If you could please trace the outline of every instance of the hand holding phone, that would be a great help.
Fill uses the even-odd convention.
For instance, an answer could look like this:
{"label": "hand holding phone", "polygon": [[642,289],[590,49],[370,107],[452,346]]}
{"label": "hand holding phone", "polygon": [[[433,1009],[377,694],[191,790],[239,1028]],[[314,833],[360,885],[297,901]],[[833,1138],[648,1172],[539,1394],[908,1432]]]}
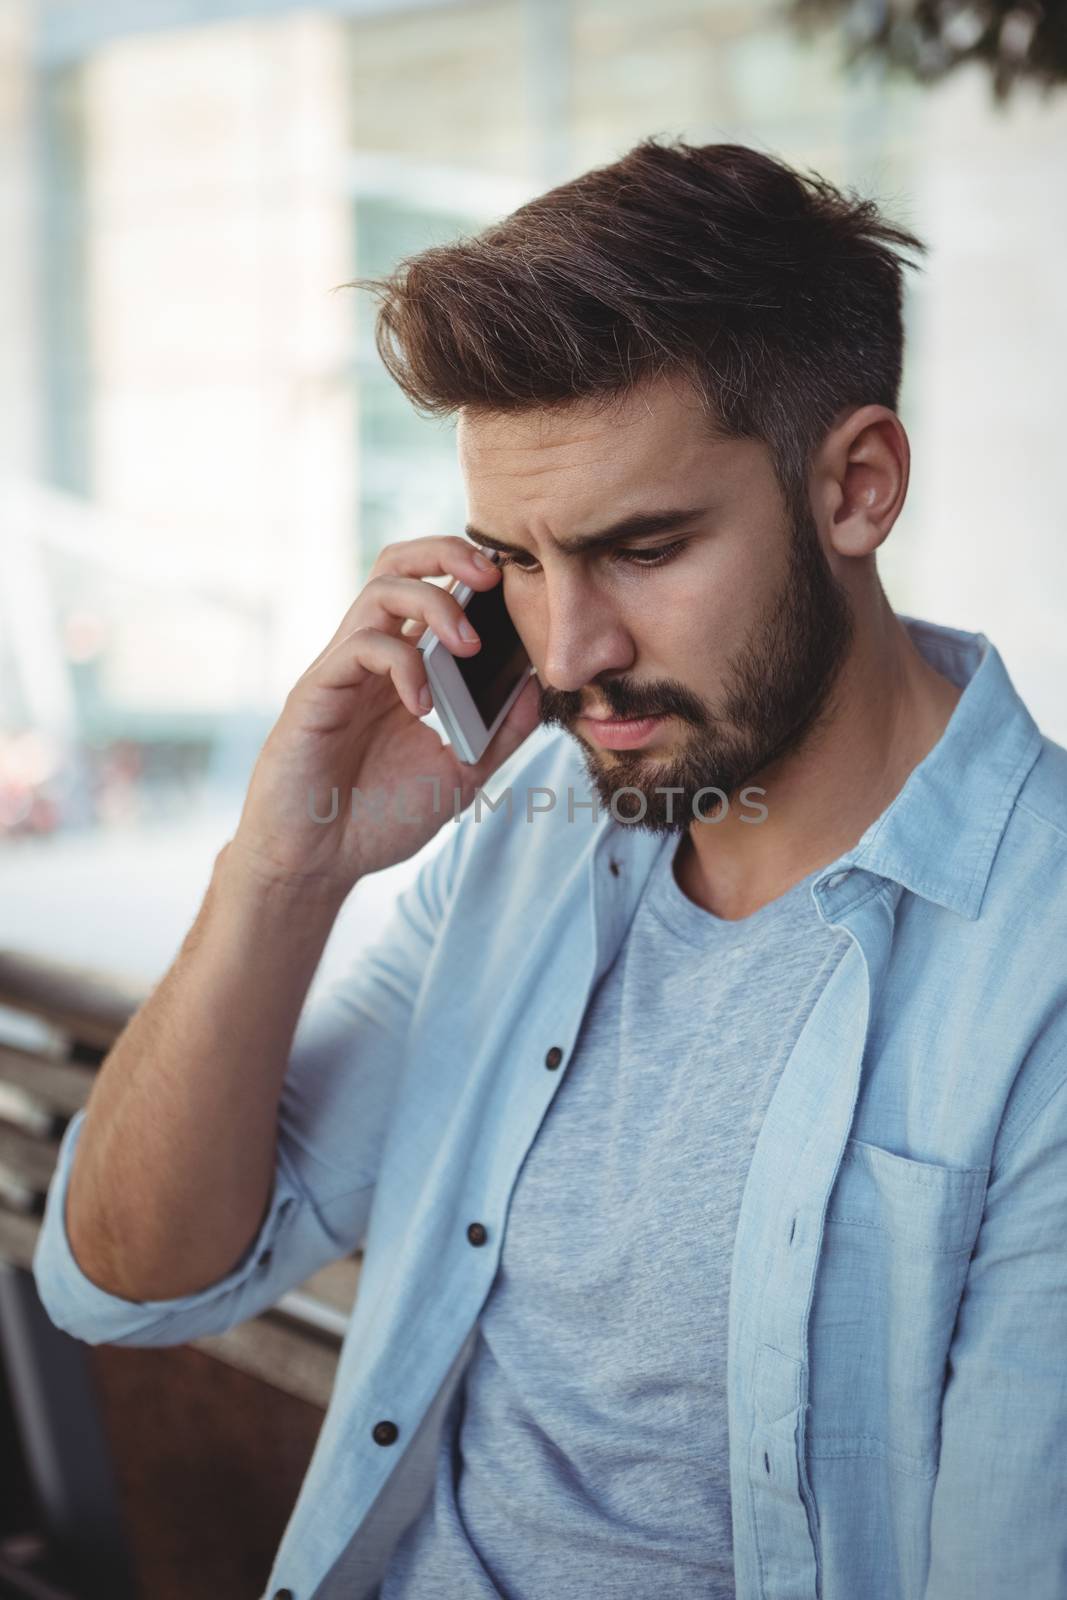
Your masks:
{"label": "hand holding phone", "polygon": [[[341,901],[360,877],[410,858],[456,814],[455,791],[463,808],[539,723],[539,698],[529,665],[502,603],[500,570],[477,565],[469,539],[444,536],[402,541],[383,547],[367,581],[331,639],[294,685],[258,757],[228,857],[258,879],[288,884]],[[459,733],[455,747],[422,721],[431,704],[420,705],[420,692],[429,688],[429,669],[434,671],[435,698]],[[478,642],[465,640],[457,629],[468,615],[485,634]],[[460,577],[454,593],[425,578]],[[453,669],[470,666],[480,656],[477,670],[458,680]],[[433,639],[438,647],[431,657],[420,645]],[[333,793],[339,798],[335,817],[329,817]]]}
{"label": "hand holding phone", "polygon": [[436,710],[460,760],[468,764],[477,763],[535,670],[505,607],[501,583],[490,589],[476,589],[459,580],[450,591],[478,635],[482,645],[476,654],[457,657],[430,627],[418,642]]}

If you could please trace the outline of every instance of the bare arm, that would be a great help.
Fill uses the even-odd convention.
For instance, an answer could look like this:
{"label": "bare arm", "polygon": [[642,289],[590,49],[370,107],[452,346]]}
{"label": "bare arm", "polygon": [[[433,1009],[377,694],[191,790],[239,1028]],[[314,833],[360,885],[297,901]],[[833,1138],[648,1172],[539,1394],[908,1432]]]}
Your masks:
{"label": "bare arm", "polygon": [[318,891],[266,880],[235,861],[228,843],[218,855],[202,908],[170,969],[115,1042],[94,1082],[71,1176],[66,1217],[68,1237],[79,1266],[97,1286],[129,1300],[161,1300],[195,1292],[215,1282],[234,1266],[257,1233],[269,1204],[274,1174],[277,1113],[293,1036],[315,971],[344,896],[335,889]]}
{"label": "bare arm", "polygon": [[[457,633],[463,611],[455,597],[424,578],[459,573],[474,587],[489,588],[502,576],[463,539],[444,536],[386,546],[331,641],[297,681],[257,760],[235,837],[219,853],[202,909],[171,968],[116,1041],[94,1083],[70,1174],[65,1219],[67,1239],[81,1273],[100,1289],[128,1301],[167,1301],[212,1287],[239,1263],[268,1214],[276,1168],[278,1115],[291,1048],[307,993],[340,906],[360,878],[413,856],[442,827],[444,813],[430,808],[427,778],[469,800],[538,722],[536,687],[532,679],[476,765],[463,764],[421,718],[418,694],[427,679],[414,638],[428,625],[460,655],[481,649]],[[343,808],[327,827],[308,805],[309,796],[362,789],[369,781],[387,798],[380,822]],[[413,811],[394,805],[402,790]]]}

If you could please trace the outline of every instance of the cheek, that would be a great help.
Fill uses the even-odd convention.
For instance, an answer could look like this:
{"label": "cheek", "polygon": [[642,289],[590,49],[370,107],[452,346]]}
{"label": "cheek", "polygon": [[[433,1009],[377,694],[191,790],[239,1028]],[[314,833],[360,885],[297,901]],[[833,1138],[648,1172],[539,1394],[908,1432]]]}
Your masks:
{"label": "cheek", "polygon": [[695,575],[692,568],[687,572],[682,565],[677,571],[665,571],[650,579],[629,598],[628,614],[642,637],[669,641],[672,654],[691,645],[704,648],[708,639],[716,630],[716,618],[725,611],[714,584]]}
{"label": "cheek", "polygon": [[761,603],[761,597],[745,590],[740,600],[724,581],[698,588],[690,578],[660,593],[643,608],[635,625],[642,655],[660,664],[663,671],[692,686],[697,694],[713,694],[751,634],[752,623]]}
{"label": "cheek", "polygon": [[[691,570],[668,576],[666,572],[614,586],[611,593],[599,596],[603,609],[602,622],[609,617],[632,638],[639,656],[682,679],[713,677],[745,635],[738,609],[724,602],[722,583],[695,585]],[[506,610],[528,654],[535,662],[541,659],[548,641],[549,617],[543,586],[524,585],[520,577],[511,582],[504,576]],[[577,608],[579,615],[590,621],[591,596]]]}

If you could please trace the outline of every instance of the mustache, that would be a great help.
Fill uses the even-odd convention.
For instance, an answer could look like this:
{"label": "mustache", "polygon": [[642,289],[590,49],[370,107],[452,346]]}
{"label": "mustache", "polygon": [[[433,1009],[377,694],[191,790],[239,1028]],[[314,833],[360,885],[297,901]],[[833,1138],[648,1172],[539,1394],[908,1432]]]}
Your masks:
{"label": "mustache", "polygon": [[[637,719],[656,716],[676,716],[684,720],[699,723],[704,720],[703,709],[693,704],[691,697],[666,690],[661,691],[653,701],[649,695],[643,698],[613,686],[599,686],[602,699],[607,702],[607,715],[619,719]],[[556,690],[542,686],[540,698],[541,721],[566,727],[571,726],[584,714],[581,695],[575,692]]]}

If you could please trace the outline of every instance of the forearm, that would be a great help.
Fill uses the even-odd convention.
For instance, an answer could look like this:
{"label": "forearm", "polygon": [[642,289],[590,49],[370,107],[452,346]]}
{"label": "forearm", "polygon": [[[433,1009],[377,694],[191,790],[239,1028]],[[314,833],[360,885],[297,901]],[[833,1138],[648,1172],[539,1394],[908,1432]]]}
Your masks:
{"label": "forearm", "polygon": [[71,1175],[66,1220],[72,1251],[85,1274],[106,1291],[131,1300],[169,1299],[207,1287],[235,1266],[261,1225],[272,1193],[279,1101],[297,1022],[339,908],[338,900],[255,879],[235,864],[226,847],[219,853],[203,905],[171,968],[116,1041],[94,1081]]}

